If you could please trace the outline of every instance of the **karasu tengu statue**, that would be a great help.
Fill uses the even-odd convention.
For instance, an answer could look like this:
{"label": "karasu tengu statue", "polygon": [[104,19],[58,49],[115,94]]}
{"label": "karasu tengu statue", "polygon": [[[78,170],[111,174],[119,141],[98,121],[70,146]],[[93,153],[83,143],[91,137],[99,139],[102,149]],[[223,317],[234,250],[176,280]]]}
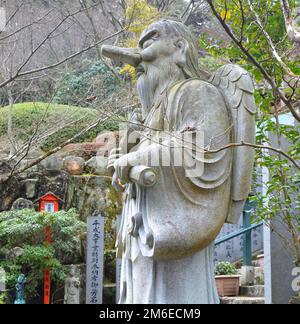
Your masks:
{"label": "karasu tengu statue", "polygon": [[109,159],[109,168],[112,172],[115,188],[125,183],[124,204],[120,229],[117,239],[117,257],[122,259],[120,303],[195,304],[212,304],[219,303],[214,277],[214,241],[225,222],[237,223],[250,190],[254,158],[254,149],[247,147],[222,149],[231,143],[255,143],[255,117],[254,84],[248,72],[238,66],[228,65],[220,68],[209,80],[205,80],[198,68],[198,57],[197,46],[189,29],[182,23],[170,20],[162,20],[149,26],[142,34],[137,49],[127,49],[106,45],[102,47],[102,54],[116,61],[130,64],[136,68],[138,77],[137,88],[141,100],[142,114],[139,131],[132,127],[141,136],[133,145],[128,131],[121,143],[131,142],[130,152],[123,147],[113,150]]}

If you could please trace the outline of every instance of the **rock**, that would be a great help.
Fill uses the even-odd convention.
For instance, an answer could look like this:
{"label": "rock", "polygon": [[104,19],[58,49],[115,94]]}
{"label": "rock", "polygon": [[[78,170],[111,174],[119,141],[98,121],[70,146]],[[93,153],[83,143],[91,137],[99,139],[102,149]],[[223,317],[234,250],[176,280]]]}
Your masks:
{"label": "rock", "polygon": [[73,175],[81,175],[84,171],[85,164],[85,160],[83,158],[74,156],[69,156],[64,159],[64,170],[70,174]]}
{"label": "rock", "polygon": [[0,183],[0,211],[5,211],[10,209],[12,205],[12,204],[16,199],[20,197],[20,186],[18,181],[16,177],[13,177],[6,181],[7,182]]}
{"label": "rock", "polygon": [[6,175],[10,173],[12,170],[11,166],[9,165],[10,164],[4,161],[1,161],[0,164],[0,176]]}
{"label": "rock", "polygon": [[105,210],[110,204],[109,199],[109,194],[108,187],[111,181],[110,178],[101,176],[74,176],[70,178],[66,200],[65,205],[66,210],[72,208],[76,208],[82,220],[86,220],[87,217],[93,215],[97,215]]}
{"label": "rock", "polygon": [[98,143],[94,142],[92,143],[84,143],[70,144],[61,149],[57,154],[59,154],[57,155],[63,159],[64,159],[69,156],[73,156],[80,157],[86,160],[88,160],[92,157],[96,155],[97,155],[98,150],[102,147],[102,143]]}
{"label": "rock", "polygon": [[49,170],[62,170],[63,168],[63,159],[58,155],[52,155],[50,156],[41,162],[40,163],[39,165],[43,168]]}
{"label": "rock", "polygon": [[13,248],[10,254],[10,257],[15,258],[22,256],[24,252],[24,249],[19,247],[14,247],[16,248]]}
{"label": "rock", "polygon": [[34,199],[32,198],[36,197],[36,189],[38,181],[38,179],[27,179],[23,181],[21,183],[23,187],[25,192],[26,198],[30,199]]}
{"label": "rock", "polygon": [[26,157],[26,159],[31,160],[37,159],[38,158],[44,155],[45,153],[44,151],[39,148],[32,148],[29,152]]}
{"label": "rock", "polygon": [[88,173],[98,175],[104,175],[104,176],[108,175],[107,166],[107,159],[106,157],[96,156],[98,157],[93,157],[88,161],[85,164],[85,172]]}
{"label": "rock", "polygon": [[93,157],[98,156],[102,156],[108,157],[109,153],[119,142],[120,134],[118,130],[114,132],[108,132],[100,134],[93,142],[85,143],[80,143],[70,144],[62,148],[57,154],[60,158],[64,159],[70,156],[80,157],[85,160],[89,160]]}
{"label": "rock", "polygon": [[22,198],[18,198],[13,204],[11,210],[15,210],[30,209],[34,209],[34,204],[29,200]]}
{"label": "rock", "polygon": [[62,198],[63,199],[64,199],[66,190],[68,185],[70,175],[67,172],[61,171],[45,170],[42,175],[37,179],[39,179],[37,189],[38,195],[39,197],[44,195],[49,192],[51,192],[57,196]]}
{"label": "rock", "polygon": [[118,147],[120,139],[121,133],[118,131],[114,131],[116,132],[110,132],[101,134],[96,138],[95,143],[98,143],[96,144],[100,145],[99,149],[97,153],[97,156],[108,157],[111,150]]}

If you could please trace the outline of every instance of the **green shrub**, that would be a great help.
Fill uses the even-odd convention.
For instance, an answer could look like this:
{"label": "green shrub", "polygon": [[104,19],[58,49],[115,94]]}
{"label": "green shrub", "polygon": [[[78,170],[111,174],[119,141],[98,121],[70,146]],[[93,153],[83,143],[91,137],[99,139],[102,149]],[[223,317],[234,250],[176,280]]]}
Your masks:
{"label": "green shrub", "polygon": [[105,99],[120,88],[120,82],[104,64],[100,60],[94,61],[85,59],[77,65],[68,71],[63,75],[57,92],[54,98],[54,101],[61,104],[76,105],[84,105],[89,106],[85,99],[89,97],[97,97],[100,102]]}
{"label": "green shrub", "polygon": [[[44,272],[45,269],[51,268],[51,281],[54,287],[58,287],[63,286],[67,271],[66,264],[82,262],[82,245],[81,240],[86,230],[86,224],[80,221],[78,216],[75,210],[63,211],[53,214],[42,213],[31,210],[20,210],[0,213],[0,267],[6,271],[6,286],[9,292],[11,302],[14,298],[14,294],[16,281],[21,272],[25,274],[27,278],[26,290],[25,290],[28,301],[38,295],[39,289],[42,285]],[[52,237],[52,245],[44,244],[45,236],[45,228],[51,225]],[[14,255],[13,250],[18,247],[23,251],[18,255]]]}
{"label": "green shrub", "polygon": [[[19,139],[23,141],[29,140],[34,132],[38,123],[42,120],[44,120],[39,127],[39,132],[47,131],[55,125],[65,122],[65,127],[62,127],[53,134],[46,138],[42,144],[41,148],[46,151],[59,145],[75,135],[91,123],[95,121],[99,113],[93,109],[56,104],[50,104],[38,102],[33,103],[23,103],[14,105],[13,110],[13,127],[15,136]],[[108,121],[103,123],[99,123],[97,127],[76,139],[76,142],[86,142],[94,140],[97,136],[97,135],[105,130],[116,130],[118,127],[117,123],[112,121]],[[6,107],[0,109],[0,137],[6,134],[7,128],[8,108]]]}
{"label": "green shrub", "polygon": [[237,274],[237,270],[235,265],[229,262],[217,262],[215,266],[215,275],[235,275]]}

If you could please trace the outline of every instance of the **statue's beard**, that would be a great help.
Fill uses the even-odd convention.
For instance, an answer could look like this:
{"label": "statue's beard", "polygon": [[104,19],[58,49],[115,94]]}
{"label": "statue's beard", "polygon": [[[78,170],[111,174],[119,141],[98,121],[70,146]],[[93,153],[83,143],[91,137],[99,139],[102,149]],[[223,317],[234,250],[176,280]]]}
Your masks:
{"label": "statue's beard", "polygon": [[142,63],[142,65],[144,72],[139,78],[137,84],[137,88],[140,98],[142,106],[143,114],[147,114],[151,108],[155,103],[154,101],[157,99],[157,93],[161,93],[171,83],[180,79],[180,71],[176,65],[170,64],[162,64]]}
{"label": "statue's beard", "polygon": [[137,87],[141,102],[142,106],[143,114],[147,113],[154,103],[154,97],[157,87],[158,89],[159,83],[159,74],[158,69],[154,66],[149,64],[145,65],[143,63],[143,67],[145,71],[139,78],[137,83]]}

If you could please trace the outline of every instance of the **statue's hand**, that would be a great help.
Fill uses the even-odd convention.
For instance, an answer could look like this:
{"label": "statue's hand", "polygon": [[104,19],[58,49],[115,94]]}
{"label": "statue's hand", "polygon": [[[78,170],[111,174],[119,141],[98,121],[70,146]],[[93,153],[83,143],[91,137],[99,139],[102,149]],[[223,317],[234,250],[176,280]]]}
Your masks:
{"label": "statue's hand", "polygon": [[129,172],[132,166],[140,165],[140,156],[139,152],[131,152],[133,153],[126,154],[122,156],[118,159],[115,161],[114,166],[115,172],[113,181],[122,182],[120,183],[125,183],[129,182]]}

